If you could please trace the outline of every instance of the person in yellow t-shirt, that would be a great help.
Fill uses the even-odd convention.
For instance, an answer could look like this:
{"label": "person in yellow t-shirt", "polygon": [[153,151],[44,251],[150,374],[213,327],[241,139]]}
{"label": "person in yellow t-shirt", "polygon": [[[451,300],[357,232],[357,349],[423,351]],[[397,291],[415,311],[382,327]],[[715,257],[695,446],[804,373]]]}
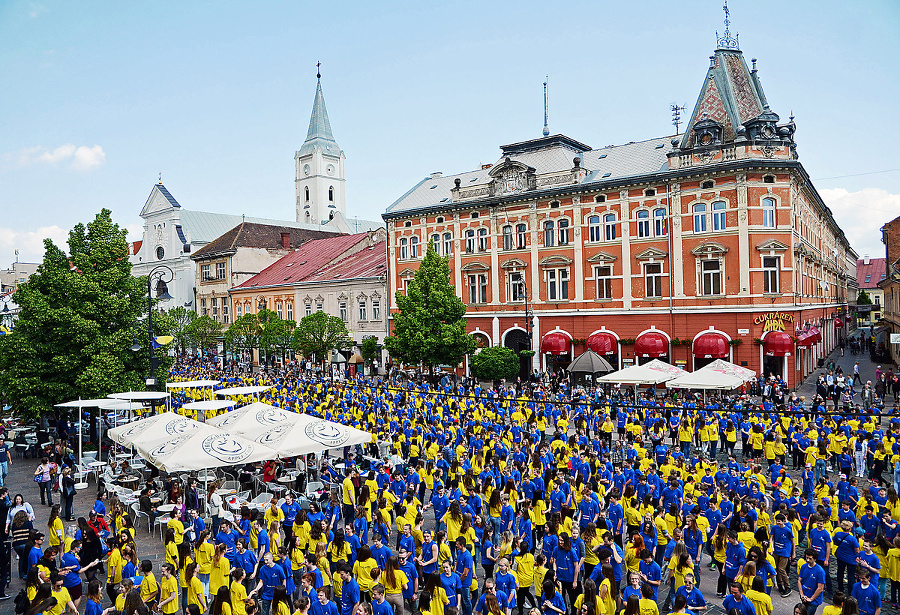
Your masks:
{"label": "person in yellow t-shirt", "polygon": [[166,563],[162,565],[162,577],[160,582],[159,603],[159,611],[165,615],[173,615],[179,611],[179,588],[175,567],[170,564]]}
{"label": "person in yellow t-shirt", "polygon": [[143,560],[140,565],[140,570],[143,577],[140,587],[140,595],[141,599],[148,607],[152,612],[160,595],[159,589],[159,585],[152,571],[152,562],[149,560]]}
{"label": "person in yellow t-shirt", "polygon": [[176,508],[170,512],[170,518],[167,523],[167,527],[173,530],[175,535],[174,537],[176,545],[180,545],[183,541],[185,530],[183,523],[177,518],[178,513],[178,509]]}

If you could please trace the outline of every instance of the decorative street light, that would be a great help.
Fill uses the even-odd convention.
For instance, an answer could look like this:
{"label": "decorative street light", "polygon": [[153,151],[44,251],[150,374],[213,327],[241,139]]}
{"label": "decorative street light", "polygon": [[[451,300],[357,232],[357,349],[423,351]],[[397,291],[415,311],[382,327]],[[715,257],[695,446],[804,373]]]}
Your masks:
{"label": "decorative street light", "polygon": [[[161,301],[169,301],[173,297],[169,294],[167,284],[173,282],[174,276],[172,269],[165,265],[158,265],[150,271],[147,277],[148,334],[150,361],[150,375],[144,382],[149,388],[156,385],[155,375],[159,362],[154,353],[154,337],[152,319],[152,304],[154,284],[155,282],[156,298]],[[137,352],[141,347],[136,337],[130,350]]]}

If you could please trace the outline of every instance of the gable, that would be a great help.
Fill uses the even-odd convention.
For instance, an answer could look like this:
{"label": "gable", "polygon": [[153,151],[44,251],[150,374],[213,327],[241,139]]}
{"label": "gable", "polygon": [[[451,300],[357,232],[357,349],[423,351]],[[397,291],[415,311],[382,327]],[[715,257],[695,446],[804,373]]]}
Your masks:
{"label": "gable", "polygon": [[153,214],[176,209],[180,209],[180,205],[162,184],[155,184],[142,210],[140,216],[145,217]]}

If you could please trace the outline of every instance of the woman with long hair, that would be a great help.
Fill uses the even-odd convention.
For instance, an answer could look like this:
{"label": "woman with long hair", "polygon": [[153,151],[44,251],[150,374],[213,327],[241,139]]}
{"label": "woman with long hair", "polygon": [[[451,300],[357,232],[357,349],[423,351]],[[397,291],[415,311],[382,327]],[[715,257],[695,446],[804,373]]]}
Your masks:
{"label": "woman with long hair", "polygon": [[516,573],[516,579],[517,585],[515,597],[519,615],[523,615],[524,604],[526,600],[532,608],[537,606],[535,598],[532,592],[532,588],[535,580],[535,556],[528,550],[523,548],[524,544],[521,539],[517,537],[514,541],[512,556],[513,567]]}
{"label": "woman with long hair", "polygon": [[564,595],[568,597],[569,606],[572,607],[577,597],[576,582],[576,575],[579,564],[580,558],[577,550],[573,548],[571,538],[568,533],[562,532],[558,538],[558,545],[552,554],[553,564],[557,579],[560,581]]}
{"label": "woman with long hair", "polygon": [[604,564],[601,570],[603,580],[600,585],[598,591],[598,598],[597,602],[603,604],[603,613],[614,613],[618,602],[618,587],[615,581],[615,576],[612,566],[608,564]]}
{"label": "woman with long hair", "polygon": [[[34,527],[32,521],[28,519],[28,515],[24,509],[21,509],[14,514],[12,522],[10,526],[12,534],[12,546],[18,557],[18,569],[20,578],[24,579],[28,572],[28,553],[30,549],[29,537]],[[18,499],[22,496],[16,496]]]}
{"label": "woman with long hair", "polygon": [[287,590],[284,586],[277,586],[274,590],[273,597],[271,602],[270,611],[271,615],[291,615],[292,611],[290,602],[288,597]]}
{"label": "woman with long hair", "polygon": [[371,603],[371,590],[376,583],[373,572],[379,569],[376,560],[372,557],[370,548],[367,544],[363,544],[357,551],[357,559],[353,566],[353,576],[357,581],[360,587],[361,599]]}
{"label": "woman with long hair", "polygon": [[403,591],[407,589],[409,580],[405,572],[399,569],[399,558],[395,555],[391,555],[387,559],[384,571],[381,576],[381,582],[385,589],[385,599],[390,603],[394,610],[394,615],[402,615],[404,606]]}
{"label": "woman with long hair", "polygon": [[96,580],[93,580],[88,583],[84,614],[85,615],[102,615],[102,595],[100,589],[100,582]]}
{"label": "woman with long hair", "polygon": [[64,527],[60,515],[61,508],[59,504],[54,504],[51,507],[47,525],[48,529],[47,534],[49,547],[57,547],[60,551],[64,536]]}
{"label": "woman with long hair", "polygon": [[440,580],[440,573],[434,572],[427,576],[424,586],[420,593],[420,598],[427,597],[428,606],[429,612],[433,615],[443,615],[445,607],[449,605],[449,599],[447,593]]}
{"label": "woman with long hair", "polygon": [[212,607],[210,610],[210,615],[232,615],[233,611],[231,601],[231,593],[227,583],[226,585],[222,585],[214,595],[214,602]]}
{"label": "woman with long hair", "polygon": [[52,587],[50,583],[42,583],[37,590],[35,596],[31,601],[29,606],[26,611],[26,615],[37,615],[53,609],[57,606],[57,599],[52,594]]}

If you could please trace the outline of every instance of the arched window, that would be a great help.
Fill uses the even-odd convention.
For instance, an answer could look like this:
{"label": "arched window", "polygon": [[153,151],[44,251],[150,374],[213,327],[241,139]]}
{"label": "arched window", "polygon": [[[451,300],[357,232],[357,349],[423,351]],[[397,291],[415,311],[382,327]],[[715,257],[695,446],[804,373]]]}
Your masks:
{"label": "arched window", "polygon": [[637,229],[639,238],[643,238],[650,237],[650,213],[646,210],[641,210],[637,212]]}
{"label": "arched window", "polygon": [[776,201],[772,198],[764,198],[762,202],[763,208],[763,226],[769,228],[776,228]]}
{"label": "arched window", "polygon": [[305,186],[305,201],[309,202],[310,198],[310,193],[308,185],[306,188]]}
{"label": "arched window", "polygon": [[418,255],[419,249],[419,241],[418,237],[413,236],[410,240],[410,255],[412,259],[418,258],[419,254]]}
{"label": "arched window", "polygon": [[605,241],[611,241],[616,239],[616,215],[611,213],[604,216],[604,221]]}
{"label": "arched window", "polygon": [[440,238],[440,234],[435,233],[431,235],[430,242],[430,246],[439,256],[441,252]]}
{"label": "arched window", "polygon": [[569,242],[569,221],[564,218],[559,220],[558,226],[559,245],[567,245]]}
{"label": "arched window", "polygon": [[726,203],[723,201],[717,201],[712,204],[712,226],[714,231],[722,231],[726,230]]}
{"label": "arched window", "polygon": [[701,203],[693,205],[693,229],[694,233],[707,232],[707,218],[706,214],[707,210],[706,205]]}
{"label": "arched window", "polygon": [[554,244],[555,235],[554,230],[554,223],[551,219],[544,222],[544,245],[547,247],[552,247]]}
{"label": "arched window", "polygon": [[488,250],[488,230],[485,228],[479,228],[478,231],[478,248],[479,252],[484,252]]}
{"label": "arched window", "polygon": [[503,250],[512,250],[514,246],[514,242],[513,229],[512,225],[505,225],[502,230],[503,240]]}
{"label": "arched window", "polygon": [[334,189],[332,185],[329,189],[328,194],[328,198],[329,202],[334,202]]}
{"label": "arched window", "polygon": [[589,232],[589,242],[596,242],[601,241],[601,234],[600,217],[597,215],[593,215],[588,218]]}
{"label": "arched window", "polygon": [[656,208],[654,212],[655,236],[662,237],[667,236],[667,223],[666,210],[663,208]]}
{"label": "arched window", "polygon": [[403,260],[408,259],[408,242],[407,238],[400,238],[400,259]]}
{"label": "arched window", "polygon": [[517,244],[517,249],[525,249],[527,245],[527,228],[526,224],[516,224]]}
{"label": "arched window", "polygon": [[475,253],[475,231],[470,229],[465,231],[465,235],[466,239],[465,248],[466,253]]}
{"label": "arched window", "polygon": [[448,232],[443,234],[444,256],[450,256],[453,252],[453,246],[452,233]]}

